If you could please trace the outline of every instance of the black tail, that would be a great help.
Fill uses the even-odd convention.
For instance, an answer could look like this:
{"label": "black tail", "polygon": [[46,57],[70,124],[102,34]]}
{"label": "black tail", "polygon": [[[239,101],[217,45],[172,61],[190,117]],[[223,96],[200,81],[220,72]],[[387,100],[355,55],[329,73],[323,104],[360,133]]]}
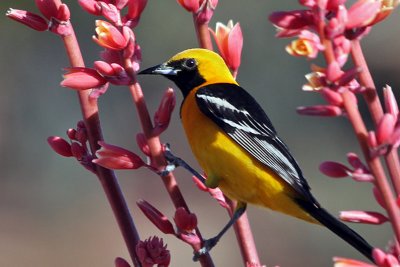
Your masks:
{"label": "black tail", "polygon": [[297,203],[306,211],[323,225],[325,226],[340,237],[351,245],[373,262],[374,262],[372,254],[373,247],[358,234],[343,223],[338,220],[324,209],[320,207],[315,203],[306,200],[302,200],[296,199]]}

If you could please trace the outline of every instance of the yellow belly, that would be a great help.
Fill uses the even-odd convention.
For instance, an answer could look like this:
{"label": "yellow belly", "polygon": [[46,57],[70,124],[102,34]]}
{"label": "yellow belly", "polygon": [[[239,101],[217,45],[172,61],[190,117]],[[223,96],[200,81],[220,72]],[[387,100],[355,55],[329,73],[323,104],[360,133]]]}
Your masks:
{"label": "yellow belly", "polygon": [[[218,126],[205,117],[197,107],[194,98],[189,95],[183,104],[181,111],[182,122],[192,150],[199,163],[207,175],[207,186],[212,187],[219,187],[229,197],[244,202],[266,207],[310,222],[316,222],[292,200],[296,193],[285,181],[253,157],[228,136],[220,130]],[[194,90],[190,93],[194,94]]]}

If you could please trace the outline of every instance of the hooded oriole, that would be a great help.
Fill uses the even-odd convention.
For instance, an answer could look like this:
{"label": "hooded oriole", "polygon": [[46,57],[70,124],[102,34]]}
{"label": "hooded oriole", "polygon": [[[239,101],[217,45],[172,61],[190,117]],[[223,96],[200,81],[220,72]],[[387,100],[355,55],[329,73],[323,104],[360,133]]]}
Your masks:
{"label": "hooded oriole", "polygon": [[164,63],[144,70],[139,74],[160,74],[175,82],[183,94],[184,98],[180,112],[182,123],[192,150],[199,163],[207,175],[206,185],[212,188],[219,187],[229,197],[238,201],[238,207],[230,221],[219,234],[208,243],[204,252],[214,246],[221,236],[240,216],[245,211],[246,203],[255,204],[293,216],[309,222],[324,225],[362,253],[372,261],[372,247],[359,235],[323,209],[313,196],[300,168],[284,143],[278,136],[271,122],[264,111],[253,97],[238,85],[221,57],[212,51],[204,49],[189,49],[177,54]]}

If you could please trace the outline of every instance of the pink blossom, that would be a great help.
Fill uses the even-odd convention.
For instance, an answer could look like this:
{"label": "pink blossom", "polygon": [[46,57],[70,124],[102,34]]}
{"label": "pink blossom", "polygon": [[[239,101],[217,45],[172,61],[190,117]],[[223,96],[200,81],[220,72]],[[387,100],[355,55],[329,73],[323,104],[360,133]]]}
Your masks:
{"label": "pink blossom", "polygon": [[131,28],[135,27],[139,23],[140,17],[143,11],[147,4],[147,0],[129,0],[128,5],[128,12],[124,18],[123,20],[125,25]]}
{"label": "pink blossom", "polygon": [[99,141],[100,149],[96,151],[97,159],[93,159],[93,163],[97,164],[103,167],[110,169],[137,169],[144,166],[147,166],[139,156],[132,152],[123,148],[105,143],[106,142]]}
{"label": "pink blossom", "polygon": [[31,12],[23,10],[13,9],[11,8],[7,10],[6,16],[29,27],[35,30],[40,31],[46,31],[48,28],[48,24],[46,20],[40,16]]}
{"label": "pink blossom", "polygon": [[372,255],[376,264],[381,267],[396,267],[400,266],[400,264],[398,260],[394,255],[386,253],[381,250],[377,248],[375,248],[372,253]]}
{"label": "pink blossom", "polygon": [[292,11],[280,11],[274,12],[269,16],[269,20],[278,28],[294,30],[302,29],[306,27],[312,26],[314,22],[312,12],[309,10],[294,10]]}
{"label": "pink blossom", "polygon": [[80,90],[84,90],[92,88],[100,87],[107,83],[107,80],[94,69],[79,67],[73,68],[67,68],[67,73],[63,75],[64,79],[61,83],[61,86],[65,87],[69,87],[73,89]]}
{"label": "pink blossom", "polygon": [[319,170],[324,174],[331,177],[337,178],[348,177],[351,172],[351,170],[343,164],[331,161],[326,161],[322,163],[321,163],[319,167]]}
{"label": "pink blossom", "polygon": [[67,141],[60,137],[56,136],[52,136],[47,138],[47,141],[51,148],[58,154],[65,157],[72,157],[73,155],[71,150],[71,146]]}
{"label": "pink blossom", "polygon": [[129,29],[124,27],[122,33],[115,27],[111,23],[97,19],[96,24],[96,30],[97,36],[93,36],[92,39],[99,45],[105,48],[116,50],[121,50],[126,47],[129,40],[130,33]]}
{"label": "pink blossom", "polygon": [[321,94],[328,103],[332,105],[339,106],[339,107],[343,105],[343,98],[341,94],[332,90],[327,88],[323,88],[321,91]]}
{"label": "pink blossom", "polygon": [[170,263],[170,253],[167,249],[167,245],[164,245],[163,240],[155,236],[154,237],[147,239],[144,241],[140,241],[136,248],[136,252],[142,267],[151,267],[155,265],[159,267],[168,267]]}
{"label": "pink blossom", "polygon": [[197,226],[197,218],[195,214],[187,211],[184,207],[180,207],[176,209],[174,219],[176,225],[179,230],[184,232],[187,233],[191,233]]}
{"label": "pink blossom", "polygon": [[383,89],[384,100],[386,112],[390,113],[391,114],[396,118],[398,117],[399,111],[398,105],[395,97],[393,93],[392,88],[388,85],[386,85]]}
{"label": "pink blossom", "polygon": [[292,41],[287,47],[286,45],[286,50],[290,55],[297,56],[304,56],[310,58],[315,58],[318,54],[319,51],[324,49],[323,45],[320,42],[319,36],[315,34],[310,31],[306,30],[302,30],[299,35],[297,40]]}
{"label": "pink blossom", "polygon": [[376,136],[378,144],[383,144],[388,142],[395,129],[396,119],[392,114],[386,113],[385,113],[377,125]]}
{"label": "pink blossom", "polygon": [[339,257],[334,257],[333,259],[334,263],[334,267],[375,267],[377,266],[373,265],[360,261],[352,259]]}
{"label": "pink blossom", "polygon": [[42,14],[49,20],[53,19],[51,18],[57,18],[58,20],[58,11],[62,3],[60,0],[35,0],[36,5]]}
{"label": "pink blossom", "polygon": [[97,0],[78,0],[79,5],[87,12],[94,15],[98,15],[97,16],[101,14],[101,6],[98,2]]}
{"label": "pink blossom", "polygon": [[388,218],[384,215],[380,213],[376,212],[368,211],[341,211],[339,217],[342,220],[348,222],[358,223],[373,224],[379,225],[388,221]]}
{"label": "pink blossom", "polygon": [[220,54],[225,61],[229,68],[233,71],[237,71],[240,65],[241,61],[241,55],[243,44],[243,37],[239,22],[234,25],[232,20],[230,20],[227,25],[217,22],[215,32],[210,29],[214,37],[216,43],[218,47]]}
{"label": "pink blossom", "polygon": [[367,26],[372,22],[379,11],[381,6],[381,5],[380,1],[370,0],[359,0],[351,6],[348,11],[348,21],[346,25],[346,29],[358,28]]}
{"label": "pink blossom", "polygon": [[176,101],[174,91],[172,88],[168,88],[164,94],[162,98],[161,102],[157,110],[154,115],[154,125],[156,133],[156,134],[160,134],[167,129],[168,126],[171,118],[172,113],[176,104]]}
{"label": "pink blossom", "polygon": [[137,201],[137,205],[151,222],[161,231],[165,234],[175,234],[175,232],[172,224],[167,217],[163,214],[157,209],[149,203],[146,201],[141,199]]}
{"label": "pink blossom", "polygon": [[210,188],[205,185],[195,176],[192,177],[193,181],[199,189],[205,192],[208,192],[223,208],[228,209],[229,207],[229,206],[226,201],[225,197],[221,190],[217,187],[218,188]]}

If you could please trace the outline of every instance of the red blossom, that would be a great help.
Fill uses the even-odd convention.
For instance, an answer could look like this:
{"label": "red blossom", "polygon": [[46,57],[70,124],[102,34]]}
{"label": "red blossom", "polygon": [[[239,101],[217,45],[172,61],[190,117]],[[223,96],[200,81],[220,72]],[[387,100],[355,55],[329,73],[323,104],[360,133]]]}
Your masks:
{"label": "red blossom", "polygon": [[58,20],[59,9],[62,4],[63,3],[59,0],[35,0],[36,5],[42,14],[49,20],[53,19],[51,18],[57,18]]}
{"label": "red blossom", "polygon": [[167,129],[168,126],[171,118],[172,113],[176,104],[176,100],[175,96],[174,91],[172,88],[168,88],[164,94],[162,98],[161,102],[157,110],[154,115],[154,125],[156,133],[156,134],[160,134]]}
{"label": "red blossom", "polygon": [[139,207],[145,215],[157,228],[165,234],[175,234],[175,231],[172,224],[167,217],[163,214],[157,209],[149,203],[146,201],[141,199],[137,201],[138,208]]}
{"label": "red blossom", "polygon": [[314,24],[312,12],[309,10],[295,10],[291,11],[279,11],[271,13],[269,17],[269,19],[276,27],[285,29],[296,30],[302,29],[309,26],[310,26]]}
{"label": "red blossom", "polygon": [[116,27],[114,27],[111,23],[97,19],[96,24],[96,30],[97,36],[93,36],[92,39],[99,45],[105,48],[116,50],[121,50],[126,47],[127,43],[128,43],[131,31],[124,26],[122,34]]}
{"label": "red blossom", "polygon": [[377,225],[382,224],[388,221],[388,218],[384,215],[378,212],[366,211],[341,211],[339,217],[342,220],[347,222],[360,223],[371,224],[375,224]]}
{"label": "red blossom", "polygon": [[11,8],[7,10],[6,16],[29,27],[35,30],[40,31],[46,31],[48,28],[48,24],[46,20],[40,16],[31,12],[23,10],[13,9]]}
{"label": "red blossom", "polygon": [[351,172],[351,170],[343,164],[331,161],[326,161],[322,163],[321,163],[319,167],[319,170],[324,174],[331,177],[337,178],[348,177]]}
{"label": "red blossom", "polygon": [[197,226],[197,218],[195,214],[193,213],[188,212],[185,208],[181,207],[180,207],[176,209],[174,219],[175,223],[179,230],[187,233],[191,233]]}
{"label": "red blossom", "polygon": [[110,169],[137,169],[144,166],[147,166],[139,156],[132,152],[123,148],[113,145],[108,144],[102,141],[99,141],[100,149],[96,151],[97,159],[93,159],[93,163],[97,164],[103,167]]}
{"label": "red blossom", "polygon": [[131,28],[135,27],[138,23],[141,15],[143,11],[147,4],[147,0],[129,0],[128,5],[128,12],[126,16],[124,17],[125,25],[131,27]]}
{"label": "red blossom", "polygon": [[351,6],[348,11],[348,21],[346,25],[346,29],[359,28],[364,27],[369,25],[374,19],[380,9],[381,5],[380,1],[370,0],[359,0]]}
{"label": "red blossom", "polygon": [[107,83],[107,80],[94,69],[89,68],[77,67],[72,68],[66,68],[67,73],[63,75],[64,79],[61,83],[61,86],[70,88],[78,90],[83,90],[100,87]]}
{"label": "red blossom", "polygon": [[58,154],[65,157],[72,157],[73,155],[71,150],[71,146],[67,141],[60,137],[56,136],[52,136],[47,138],[47,141],[51,148]]}
{"label": "red blossom", "polygon": [[129,263],[124,259],[119,257],[117,257],[114,262],[115,263],[115,267],[130,267]]}
{"label": "red blossom", "polygon": [[396,122],[396,118],[391,114],[387,113],[385,113],[377,125],[376,136],[378,144],[384,144],[388,142],[394,131]]}

